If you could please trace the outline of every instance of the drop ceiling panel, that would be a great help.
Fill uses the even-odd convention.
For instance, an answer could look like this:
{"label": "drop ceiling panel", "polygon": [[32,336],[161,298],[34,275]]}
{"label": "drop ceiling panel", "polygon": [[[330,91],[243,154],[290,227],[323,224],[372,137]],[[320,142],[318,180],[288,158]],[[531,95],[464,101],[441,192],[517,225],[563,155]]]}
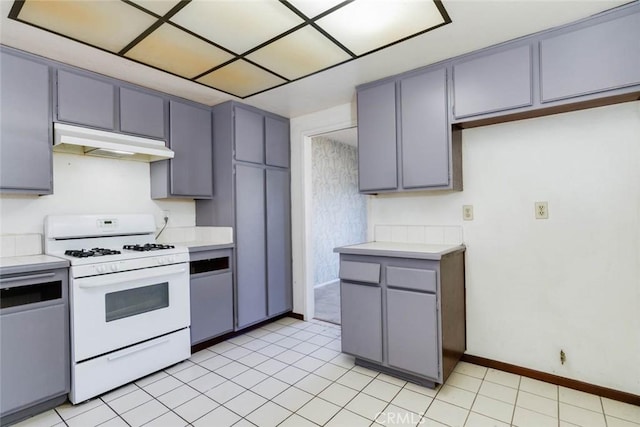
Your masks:
{"label": "drop ceiling panel", "polygon": [[446,22],[434,2],[428,1],[402,0],[389,1],[381,0],[357,0],[317,20],[317,24],[353,52],[360,55],[417,34]]}
{"label": "drop ceiling panel", "polygon": [[176,14],[171,20],[177,24],[206,38],[213,42],[239,54],[257,46],[302,23],[302,19],[277,0],[238,0],[228,1],[194,0]]}
{"label": "drop ceiling panel", "polygon": [[244,60],[238,60],[197,79],[197,81],[204,84],[212,87],[241,97],[266,90],[273,87],[286,83],[286,81]]}
{"label": "drop ceiling panel", "polygon": [[136,0],[132,2],[137,4],[154,13],[160,16],[163,16],[179,3],[179,0]]}
{"label": "drop ceiling panel", "polygon": [[313,18],[322,13],[336,6],[345,0],[289,0],[290,5],[291,4],[309,18]]}
{"label": "drop ceiling panel", "polygon": [[351,56],[311,26],[306,26],[262,48],[247,56],[247,58],[291,80],[296,79],[351,59]]}
{"label": "drop ceiling panel", "polygon": [[66,36],[70,37],[112,52],[118,52],[132,40],[154,23],[155,19],[150,15],[122,2],[106,1],[46,1],[26,0],[20,12],[19,18],[32,24]]}
{"label": "drop ceiling panel", "polygon": [[158,28],[127,52],[124,56],[187,78],[192,78],[233,58],[232,55],[200,39],[169,24],[164,23]]}

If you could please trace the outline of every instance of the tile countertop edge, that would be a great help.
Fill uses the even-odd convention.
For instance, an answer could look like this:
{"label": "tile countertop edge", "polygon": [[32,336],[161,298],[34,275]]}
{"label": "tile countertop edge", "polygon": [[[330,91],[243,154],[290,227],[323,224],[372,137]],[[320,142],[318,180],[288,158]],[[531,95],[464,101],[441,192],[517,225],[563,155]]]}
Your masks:
{"label": "tile countertop edge", "polygon": [[466,246],[462,244],[458,245],[442,245],[420,244],[405,243],[385,242],[369,242],[365,243],[334,248],[334,252],[342,254],[365,255],[407,258],[434,260],[440,260],[444,256],[451,253],[466,250]]}
{"label": "tile countertop edge", "polygon": [[5,275],[27,273],[48,270],[63,268],[68,268],[71,264],[66,260],[46,255],[30,255],[28,256],[24,256],[4,257],[0,258],[0,274]]}

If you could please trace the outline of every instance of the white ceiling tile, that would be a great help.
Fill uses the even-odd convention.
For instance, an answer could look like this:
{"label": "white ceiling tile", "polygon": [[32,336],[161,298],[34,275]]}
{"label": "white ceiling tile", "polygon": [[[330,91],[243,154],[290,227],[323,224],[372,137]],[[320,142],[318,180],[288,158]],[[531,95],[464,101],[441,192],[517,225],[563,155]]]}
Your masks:
{"label": "white ceiling tile", "polygon": [[244,60],[238,60],[214,71],[196,80],[207,85],[241,97],[249,95],[276,86],[286,81]]}
{"label": "white ceiling tile", "polygon": [[295,79],[310,74],[339,63],[351,59],[351,56],[328,39],[313,27],[306,26],[262,48],[247,56],[247,58],[289,79]]}
{"label": "white ceiling tile", "polygon": [[188,78],[192,78],[233,58],[230,54],[169,24],[163,24],[143,40],[126,53],[125,56],[153,66]]}
{"label": "white ceiling tile", "polygon": [[322,13],[343,2],[345,0],[289,0],[290,5],[291,4],[301,12],[307,16],[307,17],[312,18]]}
{"label": "white ceiling tile", "polygon": [[358,56],[443,23],[444,21],[434,2],[430,0],[357,0],[318,20],[317,24]]}
{"label": "white ceiling tile", "polygon": [[25,1],[19,15],[20,19],[58,33],[113,52],[118,52],[138,36],[156,21],[154,17],[134,7],[122,2],[102,1]]}
{"label": "white ceiling tile", "polygon": [[194,0],[177,13],[171,20],[173,22],[204,37],[213,42],[239,54],[247,51],[302,23],[302,19],[289,9],[276,0],[219,0],[215,1],[205,0]]}
{"label": "white ceiling tile", "polygon": [[158,15],[163,16],[179,3],[179,0],[134,0],[133,2]]}

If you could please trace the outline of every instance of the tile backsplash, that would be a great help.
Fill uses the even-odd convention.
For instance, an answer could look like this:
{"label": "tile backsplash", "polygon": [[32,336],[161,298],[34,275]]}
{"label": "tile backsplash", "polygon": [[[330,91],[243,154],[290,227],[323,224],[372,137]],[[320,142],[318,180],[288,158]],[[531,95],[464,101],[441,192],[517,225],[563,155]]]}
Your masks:
{"label": "tile backsplash", "polygon": [[222,244],[233,243],[233,229],[230,227],[196,227],[167,227],[157,239],[161,243],[177,243],[200,242],[210,242],[213,244]]}
{"label": "tile backsplash", "polygon": [[374,241],[379,241],[405,243],[444,244],[459,244],[463,243],[463,230],[461,226],[445,226],[423,225],[392,225],[376,224],[374,227]]}
{"label": "tile backsplash", "polygon": [[6,234],[0,235],[0,257],[36,255],[42,254],[43,250],[42,238],[42,234],[36,233],[31,234]]}

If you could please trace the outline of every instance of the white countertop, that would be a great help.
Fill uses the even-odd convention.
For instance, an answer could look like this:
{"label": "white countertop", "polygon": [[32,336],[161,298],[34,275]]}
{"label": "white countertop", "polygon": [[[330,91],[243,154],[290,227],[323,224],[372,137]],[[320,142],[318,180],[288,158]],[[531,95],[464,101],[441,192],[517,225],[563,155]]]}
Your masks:
{"label": "white countertop", "polygon": [[15,256],[5,257],[0,257],[0,267],[4,270],[11,270],[10,272],[17,271],[31,271],[54,268],[64,268],[69,266],[68,261],[52,256],[40,254],[40,255]]}
{"label": "white countertop", "polygon": [[359,244],[340,247],[334,249],[334,252],[348,254],[374,255],[383,256],[401,257],[427,259],[437,260],[449,253],[467,249],[464,245],[454,244],[430,244],[410,243],[388,242],[368,242]]}

